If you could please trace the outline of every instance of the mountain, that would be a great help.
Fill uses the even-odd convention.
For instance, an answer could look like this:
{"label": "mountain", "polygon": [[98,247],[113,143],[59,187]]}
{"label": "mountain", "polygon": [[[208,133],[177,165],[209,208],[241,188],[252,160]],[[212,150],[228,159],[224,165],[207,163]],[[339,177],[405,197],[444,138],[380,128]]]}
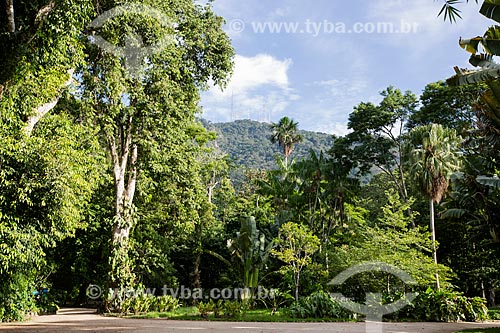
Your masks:
{"label": "mountain", "polygon": [[[268,170],[276,167],[274,155],[283,155],[277,144],[272,144],[270,140],[271,133],[270,124],[249,120],[237,120],[233,122],[225,123],[212,123],[202,120],[205,127],[209,130],[217,133],[216,143],[220,149],[229,155],[236,167],[244,169],[264,169]],[[310,149],[312,149],[319,153],[322,149],[325,152],[330,149],[333,143],[332,135],[323,133],[299,130],[304,138],[303,142],[296,144],[290,156],[291,159],[299,160],[308,157]]]}

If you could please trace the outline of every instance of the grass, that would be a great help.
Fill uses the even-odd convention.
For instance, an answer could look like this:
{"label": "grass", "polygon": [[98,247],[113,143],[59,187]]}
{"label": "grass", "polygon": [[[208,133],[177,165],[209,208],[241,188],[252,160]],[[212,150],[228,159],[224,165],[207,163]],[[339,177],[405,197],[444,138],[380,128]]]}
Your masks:
{"label": "grass", "polygon": [[500,320],[500,310],[489,310],[488,313],[490,319],[495,320]]}
{"label": "grass", "polygon": [[212,315],[210,315],[206,318],[202,317],[196,307],[182,307],[173,311],[160,313],[158,312],[151,312],[143,314],[131,315],[122,316],[125,318],[145,319],[167,318],[173,320],[183,320],[204,321],[208,320],[213,321],[225,321],[248,322],[340,322],[353,321],[353,319],[323,318],[308,318],[304,319],[300,318],[291,318],[283,312],[278,312],[273,315],[270,310],[264,309],[252,310],[248,310],[236,317],[226,317],[216,318]]}

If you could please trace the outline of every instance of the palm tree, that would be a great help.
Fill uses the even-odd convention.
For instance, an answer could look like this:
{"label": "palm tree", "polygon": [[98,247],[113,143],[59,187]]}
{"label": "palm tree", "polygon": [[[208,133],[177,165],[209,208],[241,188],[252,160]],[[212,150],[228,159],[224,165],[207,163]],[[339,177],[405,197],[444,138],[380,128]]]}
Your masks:
{"label": "palm tree", "polygon": [[[405,148],[410,169],[410,174],[420,186],[423,193],[429,197],[430,205],[430,227],[432,235],[433,253],[434,262],[437,264],[436,242],[434,216],[434,202],[439,203],[446,192],[448,188],[450,178],[452,173],[456,172],[460,166],[460,155],[459,146],[461,142],[461,137],[457,135],[455,130],[444,127],[438,124],[432,124],[414,128],[410,133],[408,141]],[[439,276],[436,274],[437,285],[438,289],[440,288],[439,281]]]}
{"label": "palm tree", "polygon": [[300,142],[304,139],[298,132],[298,123],[289,118],[285,116],[277,123],[272,123],[271,128],[272,132],[271,141],[273,143],[277,143],[283,149],[283,153],[285,157],[285,166],[289,165],[288,164],[288,157],[291,153],[295,144]]}

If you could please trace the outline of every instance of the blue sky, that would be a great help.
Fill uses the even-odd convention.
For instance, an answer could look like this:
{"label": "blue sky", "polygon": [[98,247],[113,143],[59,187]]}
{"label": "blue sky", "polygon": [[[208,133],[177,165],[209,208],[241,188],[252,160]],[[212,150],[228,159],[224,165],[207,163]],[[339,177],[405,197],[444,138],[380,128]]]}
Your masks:
{"label": "blue sky", "polygon": [[437,16],[442,4],[441,0],[317,0],[313,1],[297,0],[248,0],[244,1],[228,0],[216,0],[213,9],[227,20],[225,29],[231,38],[237,54],[235,61],[235,71],[229,86],[222,92],[218,87],[202,94],[203,117],[213,122],[224,122],[236,119],[248,119],[277,122],[282,116],[288,116],[299,122],[299,128],[340,135],[347,134],[347,119],[354,106],[363,101],[376,103],[380,100],[379,92],[391,85],[403,90],[410,90],[419,96],[427,83],[445,79],[454,74],[453,66],[470,67],[468,61],[469,55],[457,45],[459,37],[468,38],[481,35],[494,23],[478,14],[479,6],[473,2],[460,5],[463,18],[453,25]]}

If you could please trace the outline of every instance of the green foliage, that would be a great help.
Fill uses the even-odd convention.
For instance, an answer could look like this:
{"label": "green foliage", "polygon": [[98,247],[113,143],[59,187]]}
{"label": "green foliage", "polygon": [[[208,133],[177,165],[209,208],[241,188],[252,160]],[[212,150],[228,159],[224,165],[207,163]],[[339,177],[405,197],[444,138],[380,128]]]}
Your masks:
{"label": "green foliage", "polygon": [[[91,1],[85,1],[63,0],[51,5],[44,1],[35,0],[28,3],[15,1],[15,13],[16,31],[12,33],[5,33],[6,24],[0,24],[0,45],[2,45],[0,56],[4,60],[0,65],[0,113],[4,123],[9,123],[12,129],[19,129],[28,116],[32,114],[34,109],[45,103],[53,100],[59,96],[62,83],[68,79],[68,71],[83,63],[83,53],[82,32],[95,14],[95,9]],[[4,14],[0,20],[4,23]]]}
{"label": "green foliage", "polygon": [[353,318],[353,313],[345,309],[335,300],[328,294],[322,291],[314,293],[295,302],[288,308],[287,312],[291,318],[331,318],[346,319]]}
{"label": "green foliage", "polygon": [[243,287],[252,289],[257,287],[259,282],[259,275],[260,271],[264,266],[268,260],[269,254],[274,245],[272,241],[267,243],[265,235],[256,228],[256,222],[253,216],[241,220],[241,227],[237,235],[236,239],[230,239],[228,242],[228,247],[240,270],[243,284]]}
{"label": "green foliage", "polygon": [[429,321],[447,322],[466,321],[474,322],[475,321],[482,321],[488,319],[488,311],[485,300],[477,297],[473,298],[468,298],[459,293],[450,291],[436,291],[429,288],[424,292],[419,294],[409,307],[405,310],[410,318],[418,320]]}
{"label": "green foliage", "polygon": [[224,303],[224,314],[226,317],[233,318],[240,316],[242,312],[243,308],[243,303],[242,303],[238,301],[231,301],[225,300]]}
{"label": "green foliage", "polygon": [[411,129],[417,126],[426,125],[433,123],[439,124],[456,130],[458,134],[464,135],[476,126],[476,114],[472,107],[479,97],[481,89],[485,89],[485,84],[478,84],[454,87],[448,85],[442,81],[427,84],[420,98],[421,107],[410,115],[407,127]]}
{"label": "green foliage", "polygon": [[[115,184],[115,216],[110,257],[110,283],[113,287],[134,285],[137,279],[143,281],[162,278],[161,267],[168,267],[168,259],[157,248],[169,249],[168,245],[164,245],[165,237],[174,227],[184,231],[185,243],[193,231],[198,240],[202,224],[211,220],[210,207],[200,178],[201,168],[197,158],[211,136],[195,121],[195,115],[198,111],[199,88],[207,88],[209,79],[219,86],[224,86],[231,72],[233,52],[229,39],[222,29],[223,20],[212,12],[210,5],[202,6],[190,0],[177,0],[169,4],[159,1],[152,0],[141,3],[155,8],[175,23],[176,28],[162,26],[149,17],[124,14],[107,21],[99,32],[114,45],[123,45],[131,30],[142,36],[147,44],[153,44],[166,35],[172,35],[176,41],[148,58],[148,62],[137,76],[131,76],[124,64],[124,59],[117,58],[88,41],[85,45],[86,65],[79,68],[78,76],[81,82],[81,90],[73,96],[82,101],[81,117],[98,130],[102,140],[102,150],[108,153],[112,162],[112,171]],[[139,273],[146,269],[146,276],[136,278],[134,270],[136,264],[140,265]],[[112,1],[103,5],[103,10],[109,9],[121,3]],[[142,242],[135,242],[128,239],[136,235]],[[138,254],[141,261],[132,257]],[[159,259],[158,264],[154,264],[154,259]]]}
{"label": "green foliage", "polygon": [[[362,210],[358,213],[352,230],[353,234],[339,235],[339,239],[334,253],[338,266],[334,268],[336,274],[344,269],[363,262],[372,261],[380,261],[397,267],[406,272],[416,280],[420,286],[432,286],[435,280],[434,276],[437,272],[444,282],[450,278],[451,272],[446,266],[434,264],[432,257],[432,243],[426,227],[412,227],[411,218],[406,215],[407,210],[414,201],[411,197],[408,203],[403,202],[396,191],[386,191],[387,204],[382,207],[383,216],[376,222],[366,221],[367,212]],[[362,274],[346,285],[346,295],[357,297],[363,297],[369,290],[385,290],[390,286],[396,288],[404,288],[399,280],[393,276],[385,275]],[[349,205],[349,212],[353,209]]]}
{"label": "green foliage", "polygon": [[35,298],[31,291],[36,290],[34,280],[34,271],[18,273],[2,274],[2,283],[0,286],[0,322],[23,321],[28,313],[37,311],[36,310]]}
{"label": "green foliage", "polygon": [[287,164],[288,159],[294,147],[294,145],[302,141],[303,137],[298,133],[298,123],[287,117],[282,117],[278,123],[273,123],[271,126],[272,134],[270,138],[272,143],[276,143],[282,148],[285,159],[285,164]]}
{"label": "green foliage", "polygon": [[[460,13],[461,13],[460,9],[458,9],[456,5],[462,2],[463,1],[457,0],[443,0],[444,2],[443,6],[440,11],[438,15],[439,16],[443,15],[443,19],[445,20],[449,20],[451,22],[456,22],[457,18],[462,18]],[[466,0],[467,4],[470,0]],[[476,4],[479,0],[475,0]]]}
{"label": "green foliage", "polygon": [[371,173],[374,167],[387,175],[404,200],[408,200],[408,193],[403,166],[404,161],[403,148],[406,131],[404,125],[417,106],[417,97],[409,91],[404,93],[391,86],[380,93],[383,98],[379,105],[363,102],[357,105],[349,116],[348,128],[353,131],[344,137],[337,138],[329,152],[336,160],[341,161],[349,168],[356,172],[358,176],[365,176]]}
{"label": "green foliage", "polygon": [[121,313],[124,314],[131,313],[136,314],[150,312],[160,312],[160,313],[172,311],[179,307],[179,300],[169,295],[157,296],[145,293],[126,298],[126,299],[122,302]]}
{"label": "green foliage", "polygon": [[263,299],[259,299],[264,305],[267,308],[271,308],[271,314],[273,315],[281,308],[290,306],[295,300],[294,296],[288,291],[282,291],[278,289],[274,289],[270,291],[269,297]]}
{"label": "green foliage", "polygon": [[[17,305],[19,313],[32,311],[33,297],[18,290],[24,290],[28,293],[36,288],[35,282],[45,273],[47,250],[65,238],[74,235],[78,229],[85,227],[85,216],[94,192],[99,186],[101,179],[103,156],[98,151],[98,141],[93,130],[81,124],[74,124],[69,117],[62,114],[56,114],[43,119],[30,137],[19,139],[11,133],[1,133],[1,139],[5,144],[0,147],[0,262],[0,275],[4,285],[2,306],[6,308],[4,315],[11,319],[15,318],[19,319],[21,315],[15,315]],[[19,279],[18,275],[24,275],[23,279]]]}
{"label": "green foliage", "polygon": [[488,318],[492,320],[500,320],[500,310],[488,310]]}
{"label": "green foliage", "polygon": [[51,292],[45,293],[43,292],[38,295],[37,294],[36,303],[36,312],[39,314],[43,315],[52,314],[56,314],[59,309],[59,307],[57,303],[57,301],[54,297]]}
{"label": "green foliage", "polygon": [[459,170],[461,162],[461,158],[460,145],[462,141],[461,137],[456,135],[456,131],[438,124],[431,124],[414,128],[410,133],[405,148],[410,173],[420,186],[422,191],[432,200],[439,203],[447,189],[450,177],[455,172]]}
{"label": "green foliage", "polygon": [[215,318],[220,318],[223,316],[229,318],[236,318],[240,316],[244,308],[244,304],[238,301],[220,300],[215,301],[211,298],[209,302],[199,302],[197,305],[198,310],[203,318],[208,318],[211,312]]}
{"label": "green foliage", "polygon": [[284,223],[280,228],[279,236],[274,241],[277,247],[276,249],[271,250],[271,253],[280,260],[287,264],[281,268],[281,271],[285,273],[290,271],[294,274],[295,296],[297,301],[299,297],[299,293],[300,275],[303,269],[312,262],[312,255],[320,248],[320,242],[317,236],[313,235],[307,227],[293,222]]}
{"label": "green foliage", "polygon": [[203,318],[208,318],[208,316],[212,311],[213,313],[213,302],[211,299],[209,302],[203,303],[205,302],[200,302],[196,304],[196,306],[200,314]]}

